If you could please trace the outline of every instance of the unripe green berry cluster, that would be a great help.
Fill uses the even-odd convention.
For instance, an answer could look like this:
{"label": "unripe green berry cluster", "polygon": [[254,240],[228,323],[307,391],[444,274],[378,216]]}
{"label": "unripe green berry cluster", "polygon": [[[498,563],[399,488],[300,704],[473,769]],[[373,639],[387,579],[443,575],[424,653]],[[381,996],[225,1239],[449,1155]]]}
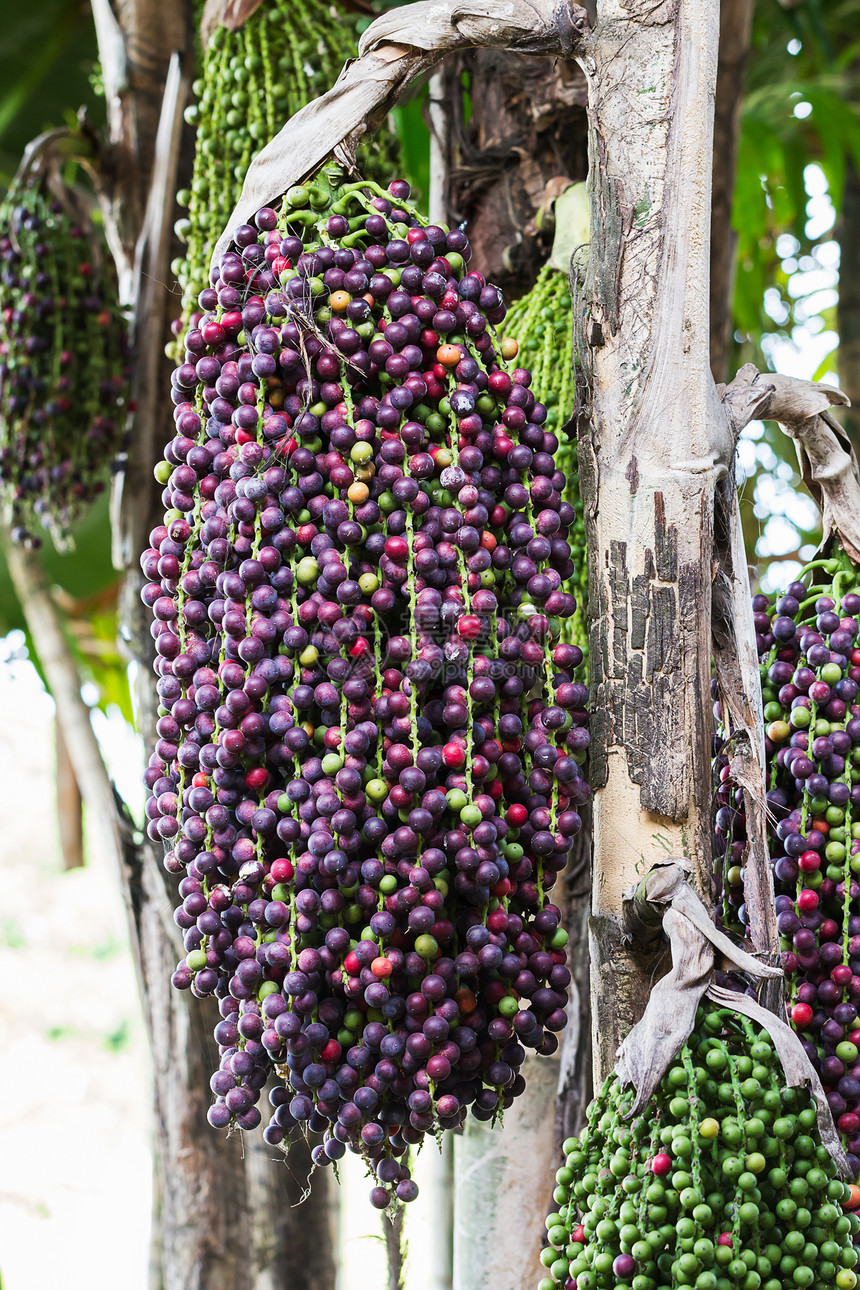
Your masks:
{"label": "unripe green berry cluster", "polygon": [[577,611],[566,627],[565,637],[588,654],[588,570],[584,512],[579,490],[577,443],[575,428],[565,429],[573,413],[575,398],[575,380],[570,295],[566,275],[546,264],[531,291],[517,301],[508,314],[507,328],[520,344],[520,361],[532,371],[534,393],[547,408],[547,426],[559,439],[558,468],[564,472],[568,484],[566,498],[575,508],[576,516],[570,535],[571,550],[576,570],[569,586],[577,601]]}
{"label": "unripe green berry cluster", "polygon": [[695,1028],[643,1114],[630,1118],[635,1093],[612,1075],[587,1112],[587,1128],[564,1144],[565,1163],[556,1175],[555,1210],[547,1220],[548,1245],[541,1254],[546,1273],[539,1290],[606,1290],[628,1285],[631,1290],[661,1290],[679,1287],[710,1290],[855,1290],[858,1253],[851,1240],[860,1232],[860,1218],[844,1209],[857,1191],[838,1179],[836,1166],[818,1133],[814,1100],[807,1090],[786,1087],[778,1057],[766,1032],[731,1011],[708,1004],[698,1011]]}

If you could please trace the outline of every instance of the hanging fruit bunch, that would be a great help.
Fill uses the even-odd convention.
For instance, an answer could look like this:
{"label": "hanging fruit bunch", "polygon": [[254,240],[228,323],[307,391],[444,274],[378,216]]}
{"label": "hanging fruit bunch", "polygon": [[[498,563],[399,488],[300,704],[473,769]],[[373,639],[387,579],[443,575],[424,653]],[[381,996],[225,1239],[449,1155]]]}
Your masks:
{"label": "hanging fruit bunch", "polygon": [[[330,0],[265,0],[236,31],[217,25],[203,52],[201,75],[193,86],[197,102],[186,111],[186,119],[196,127],[196,149],[191,187],[178,193],[179,203],[187,208],[188,216],[177,224],[177,233],[187,244],[186,254],[172,265],[182,289],[182,316],[187,321],[196,310],[199,293],[209,285],[208,266],[214,247],[237,200],[251,159],[282,127],[287,120],[334,84],[346,60],[356,56],[355,19]],[[397,152],[394,138],[384,129],[359,152],[363,172],[374,178],[388,177]]]}
{"label": "hanging fruit bunch", "polygon": [[50,153],[31,153],[0,207],[0,493],[13,540],[38,547],[41,531],[47,527],[57,547],[69,544],[71,531],[106,485],[110,466],[123,444],[128,375],[127,332],[118,297],[112,259],[89,221],[85,203],[61,181]]}
{"label": "hanging fruit bunch", "polygon": [[565,1163],[556,1175],[555,1210],[547,1220],[548,1244],[541,1257],[548,1274],[540,1283],[540,1290],[591,1290],[628,1284],[632,1290],[652,1290],[659,1286],[689,1286],[699,1290],[794,1290],[808,1286],[855,1290],[858,1252],[851,1240],[860,1233],[860,1219],[842,1208],[856,1203],[856,1189],[838,1179],[836,1164],[819,1136],[814,1099],[807,1088],[788,1087],[770,1035],[747,1018],[707,1001],[698,1010],[693,1032],[667,1071],[645,1112],[631,1117],[635,1093],[613,1074],[589,1109],[586,1129],[564,1143]]}
{"label": "hanging fruit bunch", "polygon": [[547,409],[547,426],[559,440],[557,463],[566,476],[568,488],[566,498],[574,507],[576,516],[570,536],[574,572],[569,586],[577,601],[577,610],[567,624],[566,636],[587,653],[587,609],[588,575],[584,515],[578,484],[578,459],[575,427],[567,427],[574,410],[575,384],[570,292],[566,276],[547,263],[543,268],[533,288],[512,307],[507,324],[511,333],[517,336],[520,346],[520,358],[532,373],[532,389]]}
{"label": "hanging fruit bunch", "polygon": [[582,652],[560,636],[574,609],[570,534],[576,518],[554,457],[559,446],[527,370],[513,366],[517,343],[496,337],[506,312],[499,291],[470,269],[467,237],[419,218],[405,183],[347,182],[334,166],[243,225],[200,298],[201,324],[189,330],[173,386],[176,432],[157,471],[167,511],[142,558],[145,602],[152,607],[161,711],[148,777],[149,836],[165,841],[167,870],[181,876],[177,919],[187,946],[173,982],[221,1003],[211,1124],[253,1128],[261,1089],[277,1073],[267,1140],[277,1144],[297,1126],[323,1134],[312,1155],[320,1166],[357,1151],[375,1172],[374,1205],[415,1197],[407,1152],[428,1133],[499,1115],[522,1089],[525,1050],[552,1053],[565,1022],[567,937],[549,895],[566,860],[589,791],[581,770],[587,744],[586,688],[575,676]]}
{"label": "hanging fruit bunch", "polygon": [[[838,547],[831,558],[814,561],[775,603],[764,594],[753,598],[764,705],[768,783],[768,828],[783,965],[788,982],[790,1017],[822,1079],[834,1117],[845,1138],[853,1171],[860,1171],[860,833],[860,599],[856,567]],[[741,865],[745,829],[738,791],[723,767],[717,816],[718,844],[726,855],[724,907],[727,919],[743,927],[745,920]]]}

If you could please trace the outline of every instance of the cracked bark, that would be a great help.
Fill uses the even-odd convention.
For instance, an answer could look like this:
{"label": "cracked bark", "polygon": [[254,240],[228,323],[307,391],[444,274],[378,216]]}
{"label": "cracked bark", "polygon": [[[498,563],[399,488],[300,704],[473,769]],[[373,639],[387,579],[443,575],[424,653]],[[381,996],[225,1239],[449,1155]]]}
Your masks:
{"label": "cracked bark", "polygon": [[695,887],[708,898],[711,867],[710,770],[711,576],[716,485],[728,472],[735,447],[709,369],[709,269],[713,109],[719,29],[719,0],[602,0],[588,53],[592,219],[586,335],[591,364],[591,420],[580,425],[579,456],[589,542],[593,727],[591,773],[595,794],[594,885],[591,928],[593,1029],[596,1083],[613,1067],[618,1043],[644,1009],[656,963],[625,943],[621,929],[622,893],[659,860],[683,853],[689,860]]}

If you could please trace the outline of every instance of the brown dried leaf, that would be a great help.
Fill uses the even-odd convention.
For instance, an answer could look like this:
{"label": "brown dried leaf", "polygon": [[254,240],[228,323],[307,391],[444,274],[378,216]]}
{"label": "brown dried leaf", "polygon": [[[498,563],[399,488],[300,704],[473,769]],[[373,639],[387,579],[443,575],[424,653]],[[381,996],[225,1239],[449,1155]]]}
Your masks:
{"label": "brown dried leaf", "polygon": [[714,959],[713,948],[686,917],[670,908],[663,917],[663,929],[670,941],[673,967],[653,988],[645,1013],[620,1046],[616,1068],[620,1085],[632,1084],[637,1093],[630,1115],[636,1115],[648,1102],[692,1030],[698,1005],[712,978]]}
{"label": "brown dried leaf", "polygon": [[[714,659],[725,723],[733,734],[725,749],[732,777],[744,791],[748,841],[744,859],[744,890],[750,938],[757,953],[776,956],[779,947],[767,837],[764,726],[759,669],[745,551],[735,478],[732,474],[718,485],[715,532],[715,554],[719,562],[712,585],[712,630]],[[776,1005],[776,998],[767,1001]]]}
{"label": "brown dried leaf", "polygon": [[749,363],[743,367],[731,385],[718,387],[734,436],[755,416],[777,420],[795,443],[802,477],[822,511],[825,544],[835,533],[852,557],[860,562],[860,467],[849,439],[829,410],[833,406],[850,406],[850,401],[843,391],[832,386],[774,373],[761,374]]}
{"label": "brown dried leaf", "polygon": [[762,414],[775,390],[774,386],[767,375],[760,374],[754,364],[744,364],[730,385],[718,384],[717,389],[733,434],[736,440],[747,424]]}
{"label": "brown dried leaf", "polygon": [[775,388],[765,415],[789,426],[819,415],[835,405],[850,406],[850,400],[844,392],[836,387],[821,383],[770,372],[765,379]]}
{"label": "brown dried leaf", "polygon": [[675,859],[653,866],[642,882],[634,889],[628,889],[624,894],[625,925],[634,937],[638,931],[637,922],[642,923],[648,932],[666,918],[657,907],[665,905],[680,913],[738,970],[759,979],[780,979],[783,974],[781,969],[758,961],[739,947],[714,925],[706,907],[688,880],[689,867],[684,859]]}
{"label": "brown dried leaf", "polygon": [[654,866],[636,889],[625,892],[625,923],[632,929],[638,920],[652,929],[661,906],[669,906],[662,915],[662,931],[669,937],[673,969],[654,986],[644,1014],[620,1045],[616,1070],[621,1084],[632,1084],[636,1093],[632,1116],[645,1106],[692,1030],[698,1005],[713,979],[714,951],[718,950],[734,967],[756,978],[781,978],[781,969],[762,964],[732,943],[712,922],[703,903],[687,880],[687,866],[682,859]]}
{"label": "brown dried leaf", "polygon": [[815,1096],[820,1137],[846,1179],[849,1169],[821,1083],[798,1038],[784,1021],[747,996],[720,988],[713,983],[714,949],[718,948],[742,970],[760,978],[780,976],[781,970],[758,963],[712,926],[705,907],[688,882],[684,860],[654,866],[638,887],[625,893],[625,914],[636,908],[631,921],[642,915],[649,926],[659,905],[669,905],[662,919],[662,929],[669,938],[673,967],[654,987],[644,1014],[619,1047],[616,1073],[622,1086],[632,1084],[636,1094],[630,1117],[643,1110],[692,1031],[698,1004],[705,995],[722,1006],[749,1017],[765,1029],[773,1041],[787,1083],[793,1087],[809,1086]]}

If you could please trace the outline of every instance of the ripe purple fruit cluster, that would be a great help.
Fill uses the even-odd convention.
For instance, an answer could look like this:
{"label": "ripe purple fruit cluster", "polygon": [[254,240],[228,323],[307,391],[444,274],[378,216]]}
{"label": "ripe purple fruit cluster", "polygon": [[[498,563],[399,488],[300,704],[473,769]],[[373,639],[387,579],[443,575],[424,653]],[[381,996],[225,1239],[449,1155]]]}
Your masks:
{"label": "ripe purple fruit cluster", "polygon": [[470,269],[466,235],[422,222],[397,180],[387,192],[329,169],[241,228],[200,297],[201,323],[187,334],[185,360],[174,374],[175,435],[159,468],[167,513],[143,557],[162,705],[148,777],[149,835],[166,843],[165,866],[181,878],[177,919],[188,951],[173,976],[176,986],[219,999],[221,1065],[212,1077],[214,1126],[255,1128],[261,1089],[277,1074],[266,1141],[277,1144],[297,1126],[322,1133],[313,1160],[324,1166],[351,1149],[367,1159],[377,1180],[370,1199],[381,1208],[416,1196],[407,1153],[424,1135],[500,1114],[525,1087],[520,1069],[527,1049],[551,1054],[566,1020],[566,932],[548,895],[565,864],[589,791],[581,770],[588,744],[586,687],[574,677],[583,655],[560,635],[576,604],[563,585],[572,573],[568,536],[575,516],[553,457],[558,447],[524,370],[507,368],[517,343],[495,337],[506,312],[499,291]]}
{"label": "ripe purple fruit cluster", "polygon": [[[810,572],[822,570],[827,582],[794,582],[773,605],[767,596],[756,596],[753,601],[762,679],[766,736],[769,835],[783,967],[789,983],[791,1019],[821,1076],[834,1117],[845,1138],[854,1171],[860,1171],[860,857],[860,599],[856,571],[842,553],[811,565]],[[724,766],[718,795],[717,836],[725,857],[724,906],[728,921],[745,925],[741,863],[745,830],[741,799]]]}
{"label": "ripe purple fruit cluster", "polygon": [[117,303],[117,288],[109,254],[101,255],[88,228],[38,179],[14,185],[0,211],[0,488],[13,540],[35,547],[40,545],[40,531],[47,527],[58,547],[68,543],[71,530],[105,487],[109,467],[122,446],[128,359],[125,322]]}

